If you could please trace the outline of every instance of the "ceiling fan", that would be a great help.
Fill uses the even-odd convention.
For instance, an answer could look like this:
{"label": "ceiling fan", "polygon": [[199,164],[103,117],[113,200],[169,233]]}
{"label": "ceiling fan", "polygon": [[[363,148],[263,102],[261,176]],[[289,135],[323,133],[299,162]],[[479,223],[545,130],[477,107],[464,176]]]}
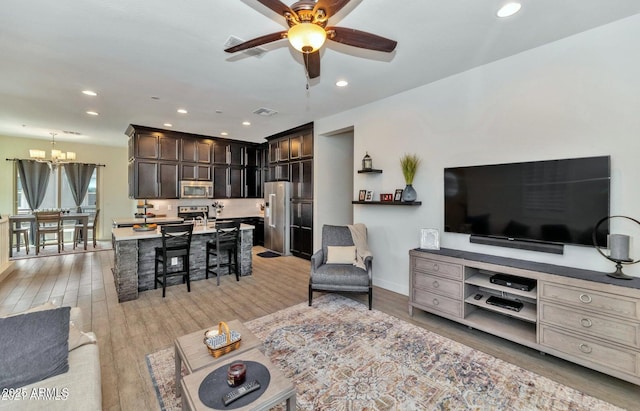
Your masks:
{"label": "ceiling fan", "polygon": [[295,49],[303,53],[305,66],[310,79],[320,76],[320,57],[319,50],[327,39],[355,47],[384,52],[393,52],[398,42],[377,35],[353,29],[333,26],[327,27],[327,21],[346,5],[351,0],[300,0],[290,6],[286,5],[279,0],[257,0],[257,1],[285,18],[290,30],[268,34],[225,49],[229,53],[241,51],[282,39],[287,38]]}

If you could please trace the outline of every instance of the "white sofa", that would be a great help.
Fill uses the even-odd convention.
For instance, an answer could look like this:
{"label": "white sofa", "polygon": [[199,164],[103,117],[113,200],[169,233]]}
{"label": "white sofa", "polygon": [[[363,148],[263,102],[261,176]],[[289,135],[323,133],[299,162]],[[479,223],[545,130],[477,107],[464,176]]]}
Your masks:
{"label": "white sofa", "polygon": [[[5,389],[0,395],[0,410],[53,410],[68,411],[77,410],[90,411],[102,409],[101,378],[99,351],[95,336],[92,332],[84,332],[75,336],[83,339],[80,346],[69,351],[68,359],[69,369],[66,373],[60,374],[32,384],[15,389]],[[83,318],[81,308],[73,307],[70,312],[70,320],[77,329],[83,330]]]}

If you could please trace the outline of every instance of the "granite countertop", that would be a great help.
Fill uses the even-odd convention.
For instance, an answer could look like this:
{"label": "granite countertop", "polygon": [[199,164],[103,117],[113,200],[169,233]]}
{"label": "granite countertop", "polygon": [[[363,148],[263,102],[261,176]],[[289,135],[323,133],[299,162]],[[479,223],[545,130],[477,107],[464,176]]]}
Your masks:
{"label": "granite countertop", "polygon": [[[112,233],[114,241],[147,239],[156,238],[161,238],[160,228],[150,231],[135,231],[130,227],[123,227],[121,228],[113,228]],[[201,225],[195,225],[192,235],[207,234],[215,233],[215,223],[209,222],[207,226]],[[242,223],[244,224],[239,225],[241,230],[252,230],[256,228],[252,225]]]}

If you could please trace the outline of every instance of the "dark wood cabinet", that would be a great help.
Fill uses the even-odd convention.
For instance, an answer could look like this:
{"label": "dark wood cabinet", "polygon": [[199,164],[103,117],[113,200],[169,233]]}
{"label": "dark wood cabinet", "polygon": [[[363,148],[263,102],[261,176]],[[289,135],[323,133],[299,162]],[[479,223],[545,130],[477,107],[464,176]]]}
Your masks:
{"label": "dark wood cabinet", "polygon": [[158,198],[167,199],[174,199],[179,197],[179,174],[178,163],[168,163],[158,162]]}
{"label": "dark wood cabinet", "polygon": [[180,166],[181,176],[180,180],[190,180],[211,181],[211,168],[209,165],[199,164],[185,163],[181,163]]}
{"label": "dark wood cabinet", "polygon": [[268,149],[267,166],[263,174],[266,181],[292,181],[291,201],[290,250],[293,255],[309,260],[313,252],[313,122],[272,136],[267,138]]}
{"label": "dark wood cabinet", "polygon": [[245,172],[245,197],[250,198],[263,198],[262,181],[262,169],[258,167],[246,167]]}
{"label": "dark wood cabinet", "polygon": [[293,160],[311,157],[313,156],[313,137],[311,132],[306,132],[289,138],[289,158]]}
{"label": "dark wood cabinet", "polygon": [[129,163],[129,196],[133,198],[142,199],[154,199],[158,198],[165,199],[174,199],[179,197],[179,174],[178,163],[168,163],[151,160],[135,160]]}
{"label": "dark wood cabinet", "polygon": [[199,139],[182,137],[182,153],[181,160],[185,162],[196,163],[211,164],[212,152],[213,141],[209,139]]}
{"label": "dark wood cabinet", "polygon": [[[214,197],[222,198],[261,197],[265,173],[261,168],[266,166],[264,159],[266,145],[259,145],[254,143],[158,129],[130,124],[125,133],[129,136],[128,146],[129,168],[129,196],[133,198],[147,199],[156,198],[179,198],[179,180],[199,180],[214,181]],[[250,178],[246,176],[246,167],[251,167]],[[255,173],[255,168],[259,169],[260,173]]]}
{"label": "dark wood cabinet", "polygon": [[310,259],[313,253],[313,205],[312,201],[304,201],[292,200],[291,205],[290,243],[291,241],[290,250],[293,255],[301,258]]}
{"label": "dark wood cabinet", "polygon": [[294,199],[313,199],[313,177],[312,173],[313,167],[313,160],[309,159],[290,163],[290,180],[292,183],[292,188],[291,197]]}

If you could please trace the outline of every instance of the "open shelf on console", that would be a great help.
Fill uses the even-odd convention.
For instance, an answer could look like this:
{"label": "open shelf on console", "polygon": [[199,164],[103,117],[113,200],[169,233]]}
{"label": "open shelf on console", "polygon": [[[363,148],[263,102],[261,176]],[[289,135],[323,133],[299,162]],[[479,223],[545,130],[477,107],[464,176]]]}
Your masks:
{"label": "open shelf on console", "polygon": [[526,297],[535,300],[537,296],[536,286],[532,290],[526,291],[491,283],[489,274],[478,273],[473,275],[465,280],[465,284],[471,284],[480,287],[492,289],[505,293]]}
{"label": "open shelf on console", "polygon": [[488,304],[485,302],[489,296],[485,293],[480,300],[474,300],[474,293],[465,299],[465,303],[474,305],[483,309],[494,312],[513,317],[520,320],[536,323],[537,313],[536,305],[522,300],[523,306],[520,311],[515,311]]}
{"label": "open shelf on console", "polygon": [[526,346],[532,347],[536,347],[536,324],[530,322],[524,321],[481,309],[476,309],[465,316],[465,323],[472,327],[516,342]]}

